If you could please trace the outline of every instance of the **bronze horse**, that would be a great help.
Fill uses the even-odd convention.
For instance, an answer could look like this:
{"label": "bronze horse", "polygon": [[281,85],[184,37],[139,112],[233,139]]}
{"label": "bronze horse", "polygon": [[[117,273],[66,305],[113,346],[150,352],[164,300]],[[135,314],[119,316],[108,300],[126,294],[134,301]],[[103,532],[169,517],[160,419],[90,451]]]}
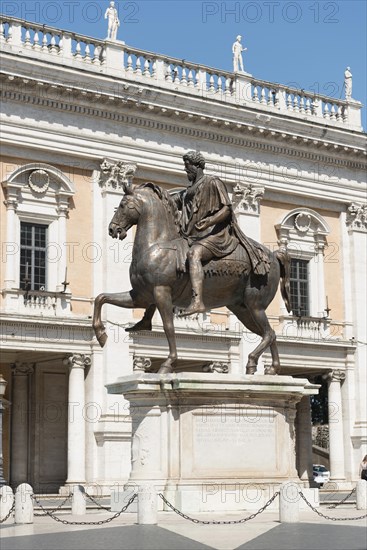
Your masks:
{"label": "bronze horse", "polygon": [[[134,187],[125,187],[125,193],[109,225],[109,236],[122,240],[133,225],[137,225],[130,269],[131,291],[112,294],[99,294],[95,300],[93,326],[96,336],[102,348],[106,344],[107,336],[101,317],[101,307],[106,303],[125,308],[148,308],[148,324],[137,323],[144,328],[150,328],[149,322],[157,306],[161,316],[165,333],[169,344],[169,356],[163,363],[158,372],[162,374],[173,372],[177,361],[177,353],[173,317],[173,306],[184,309],[190,303],[191,295],[190,277],[185,268],[185,260],[188,247],[187,241],[180,235],[179,213],[170,195],[163,189],[152,183],[147,183]],[[263,338],[255,350],[249,354],[245,374],[254,374],[261,354],[270,346],[272,358],[272,366],[268,368],[266,374],[278,374],[280,366],[275,333],[270,326],[265,310],[274,298],[280,281],[283,300],[290,312],[289,285],[289,258],[287,253],[279,250],[274,252],[264,248],[269,256],[270,264],[269,274],[257,275],[253,273],[249,257],[243,247],[238,246],[236,251],[228,257],[211,261],[204,265],[205,276],[203,294],[204,302],[207,309],[227,306],[248,329]]]}

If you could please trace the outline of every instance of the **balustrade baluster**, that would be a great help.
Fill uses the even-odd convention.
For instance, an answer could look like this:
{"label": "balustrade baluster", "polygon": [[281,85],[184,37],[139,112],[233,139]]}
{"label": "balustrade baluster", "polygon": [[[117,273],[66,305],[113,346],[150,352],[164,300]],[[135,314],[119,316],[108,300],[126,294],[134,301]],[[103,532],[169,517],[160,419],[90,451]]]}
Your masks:
{"label": "balustrade baluster", "polygon": [[274,94],[272,90],[268,89],[268,94],[267,105],[269,106],[273,106],[274,104]]}
{"label": "balustrade baluster", "polygon": [[258,91],[257,86],[254,86],[253,96],[253,100],[255,103],[259,103]]}
{"label": "balustrade baluster", "polygon": [[292,97],[290,93],[288,93],[287,96],[287,102],[286,100],[287,105],[287,109],[292,112],[293,110],[293,104]]}
{"label": "balustrade baluster", "polygon": [[81,45],[79,40],[77,40],[77,42],[74,57],[78,60],[82,59],[81,52]]}
{"label": "balustrade baluster", "polygon": [[13,32],[12,24],[10,23],[9,22],[7,37],[6,41],[9,42],[11,42],[12,38]]}
{"label": "balustrade baluster", "polygon": [[84,61],[88,63],[91,63],[92,59],[91,61],[90,48],[90,44],[87,42],[85,46],[85,52]]}
{"label": "balustrade baluster", "polygon": [[307,115],[311,114],[311,102],[310,98],[307,97],[306,99],[305,106],[305,111]]}
{"label": "balustrade baluster", "polygon": [[298,96],[295,94],[294,93],[293,106],[293,111],[295,112],[299,112]]}
{"label": "balustrade baluster", "polygon": [[200,75],[198,70],[196,71],[195,80],[195,88],[199,88],[200,86]]}
{"label": "balustrade baluster", "polygon": [[337,111],[337,120],[341,122],[343,122],[343,110],[341,105],[339,105]]}
{"label": "balustrade baluster", "polygon": [[48,33],[44,32],[42,42],[42,51],[47,52],[48,50],[48,41],[47,34]]}
{"label": "balustrade baluster", "polygon": [[62,34],[61,33],[59,40],[59,52],[57,53],[61,54],[63,53],[64,47],[64,39]]}
{"label": "balustrade baluster", "polygon": [[180,84],[179,70],[177,66],[175,66],[173,70],[174,76],[174,84]]}
{"label": "balustrade baluster", "polygon": [[138,76],[142,75],[141,62],[140,57],[137,57],[136,60],[135,70],[135,74]]}
{"label": "balustrade baluster", "polygon": [[300,112],[301,114],[305,114],[305,98],[306,97],[302,96],[300,98]]}
{"label": "balustrade baluster", "polygon": [[92,62],[94,64],[100,64],[101,47],[99,45],[95,45],[94,52],[94,54]]}
{"label": "balustrade baluster", "polygon": [[328,104],[325,104],[324,109],[324,113],[323,115],[325,119],[329,119],[330,117],[329,113],[329,109]]}
{"label": "balustrade baluster", "polygon": [[166,81],[171,83],[173,82],[172,73],[172,69],[170,64],[167,64],[166,72],[165,77]]}
{"label": "balustrade baluster", "polygon": [[26,28],[25,37],[24,46],[27,48],[31,47],[30,29],[28,28]]}
{"label": "balustrade baluster", "polygon": [[101,65],[104,65],[106,63],[106,59],[107,55],[106,48],[105,48],[101,46]]}
{"label": "balustrade baluster", "polygon": [[152,65],[152,77],[155,78],[157,77],[157,62],[155,58]]}
{"label": "balustrade baluster", "polygon": [[216,92],[218,93],[222,93],[223,91],[223,83],[222,78],[223,77],[219,76],[217,82],[217,88]]}
{"label": "balustrade baluster", "polygon": [[336,120],[336,116],[335,105],[333,104],[331,104],[331,108],[330,117],[331,120]]}
{"label": "balustrade baluster", "polygon": [[53,33],[51,36],[50,48],[50,52],[53,54],[56,54],[58,52],[58,48],[56,44],[56,37]]}
{"label": "balustrade baluster", "polygon": [[182,73],[181,83],[183,86],[187,86],[188,85],[187,78],[187,73],[185,68],[183,66]]}
{"label": "balustrade baluster", "polygon": [[144,67],[143,74],[145,77],[149,77],[151,76],[150,69],[150,61],[147,59],[145,59],[144,63]]}
{"label": "balustrade baluster", "polygon": [[215,91],[214,80],[214,76],[212,75],[210,75],[209,81],[209,85],[208,92],[213,93]]}
{"label": "balustrade baluster", "polygon": [[225,83],[225,96],[227,97],[231,96],[231,80],[230,78],[226,78]]}
{"label": "balustrade baluster", "polygon": [[261,91],[260,95],[261,99],[260,100],[260,104],[266,104],[267,100],[266,102],[266,91],[264,87],[261,87]]}
{"label": "balustrade baluster", "polygon": [[132,55],[130,54],[128,54],[127,62],[127,66],[126,71],[128,73],[133,73],[133,62]]}
{"label": "balustrade baluster", "polygon": [[188,86],[190,87],[194,87],[195,83],[194,85],[194,79],[193,74],[191,69],[190,68],[188,75]]}
{"label": "balustrade baluster", "polygon": [[35,30],[34,34],[33,43],[33,49],[36,50],[36,51],[41,49],[41,47],[39,43],[39,37],[38,30]]}

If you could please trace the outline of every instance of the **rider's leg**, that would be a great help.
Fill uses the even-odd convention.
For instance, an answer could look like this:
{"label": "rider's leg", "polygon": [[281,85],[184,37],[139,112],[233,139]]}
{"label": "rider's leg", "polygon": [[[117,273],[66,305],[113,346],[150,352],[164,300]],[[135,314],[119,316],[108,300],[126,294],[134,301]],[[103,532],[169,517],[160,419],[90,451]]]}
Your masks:
{"label": "rider's leg", "polygon": [[207,261],[213,258],[212,253],[205,247],[199,244],[195,244],[190,249],[188,253],[189,269],[192,288],[192,299],[191,303],[187,309],[183,311],[182,315],[185,316],[197,313],[205,312],[205,306],[203,302],[203,286],[204,274],[202,265],[202,261]]}
{"label": "rider's leg", "polygon": [[144,330],[148,331],[152,330],[152,318],[156,310],[156,306],[153,304],[147,308],[142,319],[133,326],[125,329],[125,331],[130,332],[135,332]]}

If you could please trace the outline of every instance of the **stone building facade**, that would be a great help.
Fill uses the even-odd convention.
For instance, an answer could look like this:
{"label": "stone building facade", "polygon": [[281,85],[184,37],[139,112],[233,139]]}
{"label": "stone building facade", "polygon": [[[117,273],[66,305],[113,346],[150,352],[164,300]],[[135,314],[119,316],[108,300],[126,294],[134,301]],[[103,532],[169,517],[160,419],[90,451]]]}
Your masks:
{"label": "stone building facade", "polygon": [[[57,29],[6,17],[0,25],[2,114],[1,203],[2,264],[1,283],[1,372],[8,382],[6,398],[10,403],[4,416],[3,440],[5,476],[13,486],[26,480],[39,492],[58,492],[77,482],[108,494],[112,486],[126,482],[130,467],[130,419],[127,404],[121,397],[107,394],[105,386],[121,376],[157,363],[166,355],[167,346],[159,316],[155,315],[152,333],[127,333],[123,330],[143,313],[106,306],[103,313],[110,341],[102,351],[94,338],[91,323],[94,297],[101,292],[128,291],[133,229],[122,243],[111,240],[106,229],[123,192],[113,175],[113,167],[118,160],[126,164],[126,178],[136,183],[150,180],[170,190],[187,186],[181,155],[191,149],[201,150],[207,159],[207,172],[219,175],[226,183],[239,222],[245,233],[274,249],[284,246],[291,252],[294,310],[288,315],[279,293],[267,312],[277,334],[283,373],[325,381],[328,385],[331,480],[346,488],[358,478],[358,464],[367,451],[367,414],[365,277],[366,269],[366,138],[361,126],[360,103],[352,99],[340,100],[304,91],[131,48],[118,41],[101,41]],[[256,337],[246,332],[226,310],[216,310],[189,320],[176,319],[180,367],[243,373],[247,355],[256,345]],[[297,413],[297,462],[299,477],[307,484],[312,475],[310,402],[304,397]],[[259,367],[260,374],[271,359],[267,351]]]}

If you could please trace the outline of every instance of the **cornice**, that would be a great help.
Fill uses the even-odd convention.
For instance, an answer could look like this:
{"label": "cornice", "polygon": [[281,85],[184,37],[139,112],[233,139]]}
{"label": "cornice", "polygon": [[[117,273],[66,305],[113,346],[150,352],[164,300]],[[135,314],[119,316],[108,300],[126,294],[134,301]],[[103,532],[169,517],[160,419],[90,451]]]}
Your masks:
{"label": "cornice", "polygon": [[[158,105],[142,99],[142,89],[137,85],[134,95],[115,95],[84,89],[69,85],[65,86],[35,79],[0,73],[0,78],[11,83],[11,89],[1,88],[1,96],[4,101],[12,101],[36,105],[45,108],[111,120],[125,124],[183,135],[242,147],[253,148],[277,154],[359,169],[363,169],[367,166],[366,153],[364,149],[336,143],[331,141],[297,135],[243,122],[195,113],[181,108]],[[33,94],[34,88],[43,90],[42,96]],[[341,158],[341,155],[352,155],[359,158]],[[251,138],[239,135],[244,132],[251,134]],[[17,84],[22,86],[22,91],[16,91]],[[125,113],[133,108],[135,113]],[[268,143],[270,139],[280,143]],[[208,127],[211,129],[204,129],[198,125]],[[24,90],[25,84],[30,90]],[[49,98],[44,92],[49,91]],[[57,91],[56,97],[51,96]],[[71,103],[76,99],[78,103]],[[311,147],[315,150],[306,150]],[[293,143],[298,148],[292,147]]]}

